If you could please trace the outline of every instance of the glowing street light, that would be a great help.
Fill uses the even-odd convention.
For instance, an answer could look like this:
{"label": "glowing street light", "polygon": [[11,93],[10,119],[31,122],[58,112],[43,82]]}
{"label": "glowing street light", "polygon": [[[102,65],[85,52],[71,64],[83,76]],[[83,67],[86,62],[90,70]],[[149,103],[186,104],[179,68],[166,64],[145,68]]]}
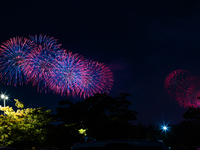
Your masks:
{"label": "glowing street light", "polygon": [[[4,101],[4,109],[5,107],[5,100],[7,100],[8,98],[9,97],[3,94],[1,94],[1,99],[3,99]],[[5,144],[5,134],[4,136],[4,146]],[[4,116],[5,114],[5,109],[4,111]]]}
{"label": "glowing street light", "polygon": [[9,97],[3,94],[1,94],[1,99],[3,99],[4,101],[4,108],[5,106],[5,100],[7,100],[8,98]]}

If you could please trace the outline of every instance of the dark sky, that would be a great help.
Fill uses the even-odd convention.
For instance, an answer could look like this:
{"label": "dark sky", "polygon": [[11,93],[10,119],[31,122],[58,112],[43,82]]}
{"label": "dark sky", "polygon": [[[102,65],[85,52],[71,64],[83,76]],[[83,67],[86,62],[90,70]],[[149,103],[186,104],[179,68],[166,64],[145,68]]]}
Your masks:
{"label": "dark sky", "polygon": [[[0,15],[0,42],[3,42],[13,37],[18,36],[28,37],[29,35],[42,34],[58,39],[58,43],[62,44],[62,47],[75,53],[79,53],[85,57],[104,63],[112,70],[114,77],[114,85],[109,95],[116,97],[120,93],[126,92],[132,95],[128,98],[132,103],[131,108],[139,113],[136,123],[140,122],[145,125],[152,124],[156,125],[164,123],[176,124],[183,120],[182,115],[187,109],[182,107],[174,100],[169,97],[165,91],[164,86],[164,81],[168,74],[177,69],[184,69],[195,75],[200,75],[199,66],[200,62],[199,51],[200,47],[199,43],[200,39],[200,2],[197,0],[148,0],[128,1],[80,0],[63,1],[55,0],[14,1],[10,0],[1,4]],[[77,97],[73,98],[62,97],[59,95],[51,93],[46,94],[37,92],[37,88],[30,85],[18,86],[16,87],[0,84],[1,92],[9,95],[9,100],[7,105],[14,106],[14,97],[25,103],[26,106],[35,107],[45,106],[55,112],[59,100],[70,99],[76,102],[83,99]]]}

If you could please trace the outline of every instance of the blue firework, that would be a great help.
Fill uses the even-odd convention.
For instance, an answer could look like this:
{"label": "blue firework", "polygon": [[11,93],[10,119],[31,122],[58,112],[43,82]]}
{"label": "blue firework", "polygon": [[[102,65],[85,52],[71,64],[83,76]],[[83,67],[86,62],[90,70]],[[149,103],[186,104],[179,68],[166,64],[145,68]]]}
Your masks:
{"label": "blue firework", "polygon": [[62,95],[65,95],[70,96],[70,95],[74,96],[78,94],[80,92],[82,84],[87,80],[88,76],[87,72],[86,71],[86,67],[84,61],[83,62],[84,58],[81,55],[77,54],[72,54],[72,52],[64,50],[62,52],[57,55],[56,60],[58,62],[54,63],[56,64],[53,69],[51,76],[49,76],[48,81],[48,82],[50,86],[53,91]]}
{"label": "blue firework", "polygon": [[38,91],[42,92],[44,89],[45,93],[46,93],[49,88],[48,87],[47,80],[49,77],[49,76],[53,74],[52,70],[54,67],[56,62],[55,58],[56,54],[57,53],[61,50],[60,47],[62,45],[58,44],[57,45],[57,40],[52,37],[45,36],[41,35],[40,34],[38,38],[37,34],[36,36],[30,36],[31,41],[34,43],[34,48],[30,54],[27,57],[25,64],[25,73],[33,84],[33,86],[37,85],[38,89]]}
{"label": "blue firework", "polygon": [[52,90],[56,93],[63,95],[71,96],[79,95],[85,98],[93,95],[96,93],[100,93],[109,92],[113,84],[113,75],[111,71],[105,64],[94,61],[84,59],[81,55],[72,53],[61,48],[61,44],[57,44],[57,39],[44,35],[34,36],[30,36],[30,39],[25,38],[21,37],[12,38],[4,43],[0,46],[0,78],[3,83],[12,84],[16,86],[18,84],[22,84],[31,81],[33,86],[37,86],[39,92],[45,91],[46,92]]}
{"label": "blue firework", "polygon": [[23,85],[24,82],[27,83],[27,78],[24,74],[24,63],[27,58],[27,55],[31,52],[32,48],[32,42],[26,38],[20,37],[15,37],[11,38],[5,42],[4,41],[0,47],[0,77],[1,81],[5,84],[12,85],[16,86],[18,84]]}

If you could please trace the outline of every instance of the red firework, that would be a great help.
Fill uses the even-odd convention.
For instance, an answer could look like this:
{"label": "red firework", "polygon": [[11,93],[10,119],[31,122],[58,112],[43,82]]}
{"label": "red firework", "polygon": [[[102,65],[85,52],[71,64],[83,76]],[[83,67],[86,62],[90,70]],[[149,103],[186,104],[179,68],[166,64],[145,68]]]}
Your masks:
{"label": "red firework", "polygon": [[183,70],[179,69],[181,70],[176,70],[170,73],[166,78],[164,82],[164,86],[167,93],[172,97],[177,97],[175,96],[179,93],[176,93],[180,91],[178,90],[183,87],[184,83],[183,81],[189,76],[191,75],[185,70]]}
{"label": "red firework", "polygon": [[187,107],[199,107],[200,102],[199,101],[198,97],[200,97],[200,78],[196,76],[192,76],[191,74],[184,70],[176,70],[169,74],[165,80],[164,85],[165,88],[167,93],[179,103],[179,105],[186,108]]}
{"label": "red firework", "polygon": [[190,77],[189,85],[190,85],[187,90],[186,95],[186,99],[185,104],[184,102],[185,107],[199,107],[200,102],[198,98],[199,96],[200,98],[200,78],[196,76],[194,77]]}

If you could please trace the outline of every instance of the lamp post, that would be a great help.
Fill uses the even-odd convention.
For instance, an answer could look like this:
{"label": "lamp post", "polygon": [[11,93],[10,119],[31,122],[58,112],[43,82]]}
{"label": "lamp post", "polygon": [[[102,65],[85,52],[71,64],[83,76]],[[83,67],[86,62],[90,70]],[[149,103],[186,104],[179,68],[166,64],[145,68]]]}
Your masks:
{"label": "lamp post", "polygon": [[[3,99],[4,101],[4,109],[5,107],[5,100],[7,100],[8,98],[9,97],[3,94],[1,94],[1,99]],[[5,144],[5,134],[4,136],[4,146]],[[4,117],[5,115],[5,109],[4,111]]]}

